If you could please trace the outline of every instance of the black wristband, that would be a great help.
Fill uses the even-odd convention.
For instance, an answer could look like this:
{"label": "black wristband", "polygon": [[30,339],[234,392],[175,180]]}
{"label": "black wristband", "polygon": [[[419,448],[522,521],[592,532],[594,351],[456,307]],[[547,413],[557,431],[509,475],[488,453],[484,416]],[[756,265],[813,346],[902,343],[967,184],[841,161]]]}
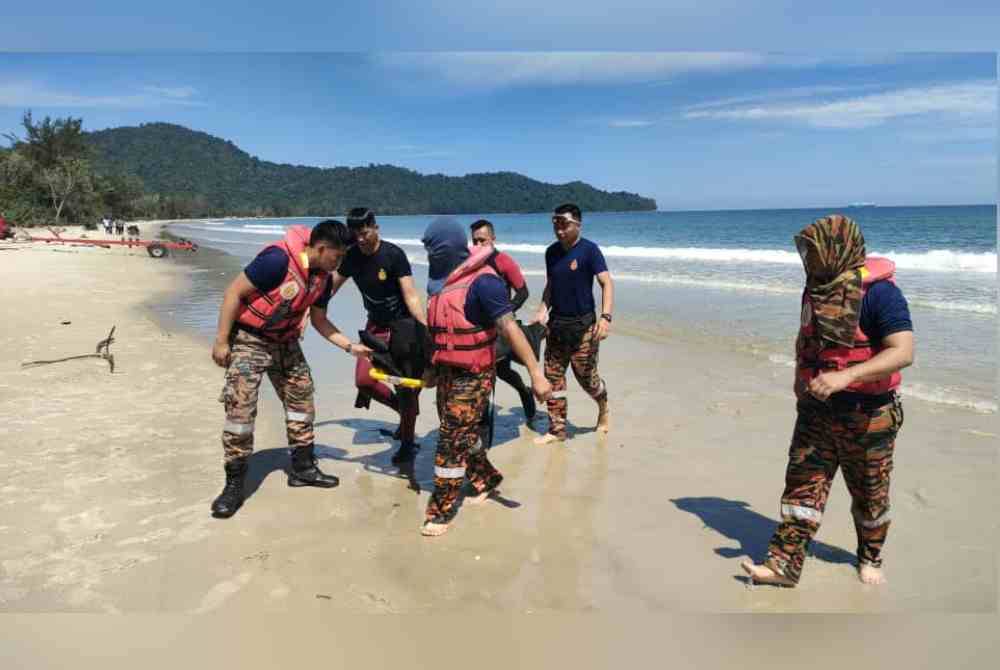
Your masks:
{"label": "black wristband", "polygon": [[605,320],[610,323],[612,322],[612,315],[608,313],[602,313],[600,318],[604,319]]}

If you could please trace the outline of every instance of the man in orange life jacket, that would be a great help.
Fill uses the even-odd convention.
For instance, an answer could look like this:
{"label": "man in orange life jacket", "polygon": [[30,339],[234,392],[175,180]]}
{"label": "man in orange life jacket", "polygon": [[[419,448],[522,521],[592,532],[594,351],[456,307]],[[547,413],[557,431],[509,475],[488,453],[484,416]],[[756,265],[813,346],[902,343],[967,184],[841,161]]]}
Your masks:
{"label": "man in orange life jacket", "polygon": [[225,386],[220,400],[225,404],[226,420],[222,437],[227,484],[212,504],[213,515],[222,519],[232,516],[243,503],[243,485],[252,449],[259,385],[266,372],[285,408],[287,435],[292,457],[287,485],[332,488],[340,482],[337,477],[323,473],[316,465],[313,441],[314,404],[312,375],[298,343],[308,318],[322,336],[354,357],[368,356],[371,350],[348,339],[327,319],[326,310],[331,295],[331,274],[339,265],[352,240],[345,224],[330,219],[316,224],[312,230],[302,226],[290,226],[284,238],[267,246],[227,288],[221,306],[216,339],[212,352],[213,361],[226,369]]}
{"label": "man in orange life jacket", "polygon": [[806,227],[794,238],[806,271],[800,328],[796,343],[795,391],[798,415],[792,439],[781,504],[782,521],[769,543],[767,560],[760,566],[744,560],[742,567],[755,582],[787,586],[798,584],[809,542],[817,532],[836,470],[841,468],[852,499],[852,513],[856,530],[859,579],[868,584],[884,583],[881,554],[890,523],[889,486],[895,439],[904,419],[897,391],[901,369],[912,363],[914,354],[912,323],[906,301],[894,280],[894,264],[886,258],[867,257],[862,232],[851,219],[833,214]]}
{"label": "man in orange life jacket", "polygon": [[479,426],[488,403],[495,375],[495,343],[498,330],[507,338],[513,350],[527,365],[535,395],[542,401],[550,395],[551,389],[521,330],[513,319],[507,286],[486,261],[493,251],[491,247],[480,247],[470,254],[464,230],[454,219],[445,217],[434,220],[428,227],[422,239],[429,260],[428,307],[428,328],[432,338],[432,368],[424,374],[427,385],[437,384],[437,403],[440,425],[434,472],[434,490],[428,503],[422,535],[437,536],[447,531],[454,516],[463,481],[467,480],[474,493],[473,502],[484,502],[498,487],[503,477],[488,460],[485,446],[479,438]]}
{"label": "man in orange life jacket", "polygon": [[[523,305],[529,296],[529,291],[520,267],[512,257],[502,251],[494,251],[487,262],[505,282],[513,294],[511,298],[512,312],[516,314],[517,310]],[[496,368],[497,376],[515,389],[519,395],[526,418],[530,425],[536,413],[536,406],[532,392],[524,383],[519,374],[511,367],[512,361],[510,355],[497,362]],[[485,219],[479,219],[470,226],[472,241],[475,246],[495,246],[496,236],[492,223]]]}
{"label": "man in orange life jacket", "polygon": [[[362,207],[350,210],[346,223],[358,242],[348,252],[341,266],[333,273],[332,292],[334,296],[348,279],[352,277],[361,295],[368,318],[365,329],[373,336],[391,345],[391,335],[395,322],[409,317],[426,326],[423,306],[413,282],[411,267],[405,252],[396,245],[381,239],[374,212]],[[371,363],[367,358],[359,358],[356,364],[355,381],[359,394],[356,407],[367,408],[373,399],[399,413],[400,423],[396,436],[400,441],[400,447],[391,459],[394,464],[412,462],[419,448],[415,441],[415,424],[419,412],[418,391],[400,388],[394,392],[391,387],[370,377]]]}

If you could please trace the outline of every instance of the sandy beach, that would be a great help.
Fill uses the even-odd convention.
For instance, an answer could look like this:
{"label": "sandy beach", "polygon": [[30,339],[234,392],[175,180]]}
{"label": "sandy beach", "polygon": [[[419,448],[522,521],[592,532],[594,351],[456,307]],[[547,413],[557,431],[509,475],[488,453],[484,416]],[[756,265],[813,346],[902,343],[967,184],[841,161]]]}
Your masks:
{"label": "sandy beach", "polygon": [[[329,613],[597,613],[620,616],[660,613],[821,612],[990,613],[996,611],[996,417],[905,399],[906,419],[897,446],[892,498],[894,520],[885,552],[886,586],[862,586],[854,575],[854,533],[846,488],[838,475],[822,527],[798,589],[747,588],[738,565],[741,556],[761,558],[775,525],[794,413],[790,374],[747,356],[616,331],[603,347],[600,367],[609,384],[613,426],[607,438],[594,433],[595,405],[570,381],[569,410],[572,438],[564,445],[535,447],[512,389],[501,385],[494,461],[506,476],[500,500],[461,510],[451,533],[433,540],[417,533],[431,485],[436,418],[431,394],[425,394],[417,428],[422,447],[413,478],[402,477],[388,462],[394,445],[378,432],[396,425],[390,411],[353,409],[352,359],[310,334],[304,343],[317,385],[317,451],[324,469],[342,478],[334,490],[291,489],[281,471],[288,461],[279,406],[270,388],[263,393],[246,505],[230,520],[211,519],[208,506],[221,487],[222,371],[211,362],[209,342],[170,322],[158,306],[179,299],[190,286],[191,260],[153,260],[144,251],[2,243],[0,262],[5,301],[0,343],[0,613],[191,613],[247,611],[313,617]],[[21,362],[89,353],[114,325],[115,372],[95,358],[22,369]],[[331,303],[332,320],[356,328],[360,304],[353,289]]]}

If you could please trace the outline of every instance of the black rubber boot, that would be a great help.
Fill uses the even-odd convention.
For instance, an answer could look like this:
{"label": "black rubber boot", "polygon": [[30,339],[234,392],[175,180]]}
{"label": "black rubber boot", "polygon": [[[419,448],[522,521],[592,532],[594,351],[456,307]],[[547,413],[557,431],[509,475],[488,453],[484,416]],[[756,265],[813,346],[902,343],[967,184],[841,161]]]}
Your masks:
{"label": "black rubber boot", "polygon": [[293,449],[291,457],[291,467],[288,478],[288,485],[293,487],[310,486],[325,488],[333,488],[339,484],[339,477],[325,474],[318,468],[314,453],[314,445],[306,447],[298,447]]}
{"label": "black rubber boot", "polygon": [[213,502],[211,508],[213,516],[217,518],[229,518],[241,507],[244,501],[243,488],[247,470],[247,459],[238,459],[225,464],[226,482],[221,493]]}
{"label": "black rubber boot", "polygon": [[420,446],[412,441],[408,443],[402,443],[391,459],[392,464],[397,464],[411,462],[415,459],[416,455],[420,448]]}

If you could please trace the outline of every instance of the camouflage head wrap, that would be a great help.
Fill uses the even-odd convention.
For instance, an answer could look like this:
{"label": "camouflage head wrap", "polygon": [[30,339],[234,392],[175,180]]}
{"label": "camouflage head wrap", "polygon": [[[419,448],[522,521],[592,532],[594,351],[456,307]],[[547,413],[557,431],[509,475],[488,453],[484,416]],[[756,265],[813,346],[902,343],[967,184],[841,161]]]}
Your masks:
{"label": "camouflage head wrap", "polygon": [[811,300],[817,336],[834,345],[853,346],[860,313],[862,294],[861,268],[865,265],[866,254],[864,237],[855,221],[841,215],[831,215],[815,221],[800,232],[794,239],[806,272],[806,289]]}

